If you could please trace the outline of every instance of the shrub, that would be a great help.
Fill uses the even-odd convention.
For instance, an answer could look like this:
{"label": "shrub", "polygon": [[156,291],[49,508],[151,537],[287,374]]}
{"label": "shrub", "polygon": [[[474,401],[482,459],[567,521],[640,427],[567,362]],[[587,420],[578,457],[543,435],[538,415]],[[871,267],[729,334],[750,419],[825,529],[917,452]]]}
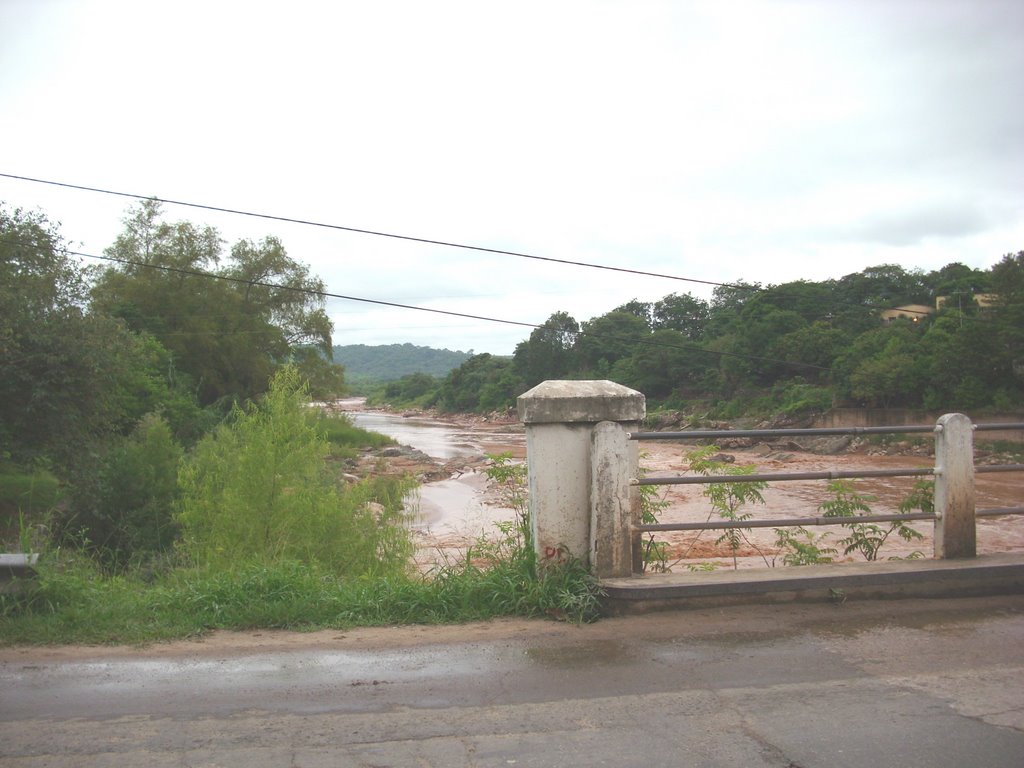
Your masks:
{"label": "shrub", "polygon": [[[852,518],[851,522],[841,523],[851,534],[838,542],[844,546],[844,555],[859,552],[868,562],[877,560],[879,551],[891,534],[895,533],[906,541],[923,539],[923,535],[902,521],[892,521],[886,525],[855,521],[858,517],[871,515],[870,502],[874,501],[874,497],[862,494],[856,491],[852,482],[844,480],[834,480],[827,485],[832,497],[818,506],[826,517]],[[929,480],[916,483],[913,493],[900,504],[900,512],[905,514],[917,509],[928,512],[932,512],[932,484]]]}
{"label": "shrub", "polygon": [[327,440],[314,427],[304,388],[294,367],[285,367],[273,378],[269,392],[258,405],[234,412],[232,420],[201,441],[183,468],[181,480],[182,495],[178,519],[183,531],[182,550],[199,566],[229,567],[246,562],[270,563],[288,561],[319,565],[334,573],[354,576],[402,571],[406,566],[409,534],[401,524],[401,489],[381,495],[380,481],[367,481],[341,490],[324,462],[330,448]]}
{"label": "shrub", "polygon": [[82,545],[96,554],[105,567],[120,570],[130,562],[144,560],[170,549],[178,534],[173,517],[177,493],[177,476],[183,452],[163,417],[151,414],[144,417],[129,436],[115,439],[113,443],[91,468],[84,463],[79,469],[69,507],[57,521],[59,540]]}

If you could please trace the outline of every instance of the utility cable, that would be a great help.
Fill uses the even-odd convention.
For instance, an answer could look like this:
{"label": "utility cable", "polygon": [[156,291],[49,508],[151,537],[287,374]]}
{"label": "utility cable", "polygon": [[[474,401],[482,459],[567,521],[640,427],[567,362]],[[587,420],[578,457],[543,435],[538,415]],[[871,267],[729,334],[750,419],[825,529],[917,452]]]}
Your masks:
{"label": "utility cable", "polygon": [[[747,291],[770,292],[771,288],[766,288],[757,284],[735,283],[707,280],[621,267],[537,255],[514,251],[373,230],[284,216],[138,194],[0,172],[0,177],[28,182],[139,200],[151,200],[172,205],[269,220],[406,241],[508,256],[539,261],[691,283]],[[849,306],[853,308],[881,311],[895,307],[873,307],[851,302],[832,302],[832,306]],[[905,314],[927,316],[932,313],[918,310],[902,309]]]}
{"label": "utility cable", "polygon": [[[155,269],[162,271],[211,279],[215,279],[247,285],[290,291],[318,297],[323,299],[330,298],[401,309],[426,312],[448,316],[535,329],[549,330],[545,325],[399,303],[370,298],[350,296],[331,292],[283,285],[182,268],[151,264],[144,262],[105,255],[101,256],[68,250],[69,255],[112,262],[130,266]],[[630,339],[603,334],[599,335],[589,334],[584,330],[569,331],[574,337],[585,336],[601,340],[618,341],[645,346],[767,362],[789,366],[828,371],[824,366],[754,355],[704,349],[696,345],[677,345],[640,339]]]}
{"label": "utility cable", "polygon": [[0,177],[29,182],[140,200],[153,200],[157,202],[192,208],[315,227],[439,246],[521,258],[580,267],[708,285],[748,290],[750,286],[712,281],[606,265],[542,256],[507,250],[366,229],[342,225],[262,213],[138,194],[4,173],[0,172]]}

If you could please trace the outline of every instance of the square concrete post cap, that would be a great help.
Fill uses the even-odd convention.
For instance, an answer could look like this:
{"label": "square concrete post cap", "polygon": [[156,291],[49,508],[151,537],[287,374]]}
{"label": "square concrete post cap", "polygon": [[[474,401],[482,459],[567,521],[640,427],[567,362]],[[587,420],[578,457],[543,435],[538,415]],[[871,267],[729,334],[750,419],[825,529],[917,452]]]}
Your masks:
{"label": "square concrete post cap", "polygon": [[584,422],[593,423],[604,421],[623,422],[639,422],[645,417],[645,396],[641,393],[611,381],[603,380],[574,381],[570,380],[549,380],[541,383],[520,396],[517,401],[519,417],[524,424]]}

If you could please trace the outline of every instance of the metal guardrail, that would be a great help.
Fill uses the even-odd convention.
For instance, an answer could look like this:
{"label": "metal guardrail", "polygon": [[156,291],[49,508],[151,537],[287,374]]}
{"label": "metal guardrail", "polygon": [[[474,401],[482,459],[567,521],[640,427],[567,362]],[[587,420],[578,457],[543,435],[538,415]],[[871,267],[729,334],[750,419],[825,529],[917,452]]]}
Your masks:
{"label": "metal guardrail", "polygon": [[[880,470],[824,471],[816,472],[746,474],[740,475],[716,475],[680,477],[649,477],[633,479],[632,485],[674,485],[711,484],[733,482],[754,482],[849,479],[866,478],[926,476],[936,474],[935,467],[915,468]],[[975,474],[1024,471],[1024,463],[1011,465],[990,465],[975,468]]]}
{"label": "metal guardrail", "polygon": [[[652,477],[634,478],[630,483],[635,486],[672,485],[687,485],[729,483],[929,476],[940,473],[935,467],[895,469],[718,475],[703,475],[683,477]],[[627,433],[628,440],[684,440],[753,437],[788,437],[811,436],[935,433],[942,429],[941,425],[907,425],[896,427],[867,427],[745,430],[694,430],[682,432],[647,432]],[[809,526],[842,525],[851,521],[849,516],[814,517],[772,520],[754,520],[689,523],[641,524],[633,527],[642,532]],[[937,515],[928,513],[855,516],[858,523],[887,522],[917,520],[938,520]],[[989,517],[1024,514],[1024,507],[1005,507],[975,511],[975,517]],[[1024,464],[975,466],[975,474],[1024,471]],[[1024,423],[973,424],[974,431],[989,431],[1024,430]]]}
{"label": "metal guardrail", "polygon": [[925,476],[935,474],[934,467],[914,469],[870,470],[850,471],[831,471],[788,473],[743,474],[725,475],[700,475],[681,477],[647,477],[635,479],[632,485],[678,485],[781,481],[851,479],[869,477]]}
{"label": "metal guardrail", "polygon": [[767,528],[805,526],[826,526],[847,524],[851,522],[863,523],[900,521],[905,520],[936,520],[936,515],[929,513],[852,516],[824,516],[770,520],[742,520],[690,523],[643,524],[634,526],[634,529],[643,532],[698,530],[714,530],[738,528]]}
{"label": "metal guardrail", "polygon": [[977,510],[975,513],[976,517],[996,517],[1001,516],[1024,515],[1024,507],[1004,507],[1002,508],[996,508]]}
{"label": "metal guardrail", "polygon": [[937,428],[933,425],[917,425],[896,428],[886,427],[804,428],[763,429],[747,430],[691,430],[679,432],[639,432],[626,434],[629,440],[675,440],[706,439],[720,437],[776,437],[854,435],[921,433],[932,433]]}
{"label": "metal guardrail", "polygon": [[[685,440],[706,439],[720,437],[791,437],[804,436],[809,437],[846,435],[855,436],[864,435],[932,433],[942,428],[937,425],[907,425],[891,427],[848,427],[826,428],[793,428],[742,430],[690,430],[678,432],[644,432],[626,433],[629,440]],[[975,431],[1009,431],[1024,430],[1024,422],[1017,423],[974,424]]]}

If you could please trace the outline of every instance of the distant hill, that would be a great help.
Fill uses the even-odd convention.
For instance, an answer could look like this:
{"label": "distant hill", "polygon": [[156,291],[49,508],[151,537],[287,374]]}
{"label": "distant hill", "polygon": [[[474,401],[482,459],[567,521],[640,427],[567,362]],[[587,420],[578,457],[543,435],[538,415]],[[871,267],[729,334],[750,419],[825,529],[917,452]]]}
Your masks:
{"label": "distant hill", "polygon": [[361,381],[392,381],[413,373],[423,373],[438,377],[445,376],[472,356],[472,352],[453,351],[446,349],[437,349],[405,343],[379,346],[351,345],[333,347],[334,362],[344,365],[346,379],[352,382]]}

